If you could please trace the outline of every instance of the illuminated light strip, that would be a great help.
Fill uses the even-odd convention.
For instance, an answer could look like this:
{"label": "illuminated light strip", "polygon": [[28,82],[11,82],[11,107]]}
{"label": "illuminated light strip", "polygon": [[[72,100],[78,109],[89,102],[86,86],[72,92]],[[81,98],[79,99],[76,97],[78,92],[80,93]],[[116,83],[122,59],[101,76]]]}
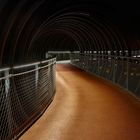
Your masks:
{"label": "illuminated light strip", "polygon": [[51,60],[43,60],[45,61],[41,61],[41,63],[46,63],[50,61]]}
{"label": "illuminated light strip", "polygon": [[42,65],[44,63],[46,63],[50,61],[56,61],[56,58],[51,59],[42,61],[41,60]]}
{"label": "illuminated light strip", "polygon": [[0,68],[0,72],[6,71],[11,69],[9,68],[2,68],[1,70]]}
{"label": "illuminated light strip", "polygon": [[[0,80],[3,80],[7,78],[18,76],[29,73],[36,71],[40,69],[42,69],[50,66],[56,63],[55,62],[55,61],[47,65],[42,67],[37,67],[39,68],[28,71],[16,74],[10,74],[7,76],[0,78]],[[8,69],[3,69],[3,72],[5,70],[9,70],[11,68],[6,68]],[[20,66],[20,68],[21,68],[21,67]]]}
{"label": "illuminated light strip", "polygon": [[52,63],[47,65],[39,68],[40,69],[42,69],[50,66],[56,63],[54,62]]}
{"label": "illuminated light strip", "polygon": [[54,62],[52,63],[42,67],[37,67],[39,68],[28,71],[15,74],[12,74],[13,78],[14,76],[18,76],[22,75],[36,71],[40,69],[42,69],[50,66],[56,63]]}
{"label": "illuminated light strip", "polygon": [[[56,58],[52,58],[53,59],[45,60],[46,61],[36,62],[37,63],[25,64],[26,65],[14,66],[13,69],[27,68],[26,67],[34,66],[42,63],[51,62],[50,64],[55,64]],[[12,68],[9,67],[9,68],[7,67],[7,68],[2,68],[2,69],[0,69],[0,72],[3,72],[12,69]],[[34,69],[34,70],[37,70],[37,69]],[[47,66],[49,66],[47,65]],[[4,77],[4,78],[6,78]],[[39,68],[38,68],[39,69]],[[2,79],[2,78],[1,79]]]}
{"label": "illuminated light strip", "polygon": [[140,55],[136,55],[134,56],[132,57],[134,58],[140,58]]}
{"label": "illuminated light strip", "polygon": [[36,62],[36,63],[27,64],[18,66],[13,67],[13,69],[17,69],[24,68],[36,65],[40,64],[40,62]]}

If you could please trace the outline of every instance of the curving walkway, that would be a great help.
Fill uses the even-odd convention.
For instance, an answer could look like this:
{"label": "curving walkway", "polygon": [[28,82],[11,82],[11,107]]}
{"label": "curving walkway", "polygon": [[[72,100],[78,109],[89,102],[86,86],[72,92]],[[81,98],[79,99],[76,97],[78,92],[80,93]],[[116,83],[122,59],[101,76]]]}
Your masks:
{"label": "curving walkway", "polygon": [[95,76],[90,75],[80,70],[69,65],[63,64],[58,64],[56,76],[57,80],[57,91],[54,100],[50,106],[39,120],[19,139],[22,140],[140,140],[140,102],[132,96],[128,94],[121,89],[109,83],[104,80],[100,79]]}

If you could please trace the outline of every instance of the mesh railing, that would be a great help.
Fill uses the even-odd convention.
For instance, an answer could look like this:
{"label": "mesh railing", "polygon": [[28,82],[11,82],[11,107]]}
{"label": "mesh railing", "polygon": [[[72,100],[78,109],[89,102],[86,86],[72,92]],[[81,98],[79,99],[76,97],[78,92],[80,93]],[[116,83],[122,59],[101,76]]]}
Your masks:
{"label": "mesh railing", "polygon": [[0,140],[14,140],[16,139],[30,126],[41,116],[52,100],[55,92],[55,68],[56,58],[52,58],[52,59],[26,65],[16,66],[10,69],[11,68],[0,69]]}
{"label": "mesh railing", "polygon": [[61,61],[70,60],[70,52],[68,51],[61,52],[57,51],[55,52],[49,52],[50,55],[55,55],[57,60],[57,61]]}
{"label": "mesh railing", "polygon": [[75,53],[71,54],[71,63],[76,66],[88,72],[93,73],[106,79],[110,80],[114,83],[119,84],[120,86],[125,88],[133,93],[138,97],[140,97],[140,58],[138,57],[128,57],[107,55],[87,54],[86,54]]}

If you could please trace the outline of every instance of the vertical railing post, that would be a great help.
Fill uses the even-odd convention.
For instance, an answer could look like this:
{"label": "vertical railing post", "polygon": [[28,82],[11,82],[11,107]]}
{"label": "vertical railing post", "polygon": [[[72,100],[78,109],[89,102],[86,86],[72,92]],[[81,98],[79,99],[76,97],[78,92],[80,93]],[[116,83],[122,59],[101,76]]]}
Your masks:
{"label": "vertical railing post", "polygon": [[127,57],[126,61],[127,59],[127,64],[126,77],[127,75],[126,80],[126,87],[128,90],[129,86],[129,58]]}
{"label": "vertical railing post", "polygon": [[113,81],[115,84],[116,78],[115,80],[116,72],[116,60],[115,56],[111,59],[113,59]]}
{"label": "vertical railing post", "polygon": [[36,89],[38,85],[39,75],[39,68],[38,70],[39,67],[37,63],[35,66],[36,71],[35,69],[35,79]]}
{"label": "vertical railing post", "polygon": [[10,95],[9,91],[10,93],[10,75],[9,77],[10,73],[10,71],[9,73],[10,69],[6,69],[4,72],[5,80],[5,87],[6,101],[6,106],[7,114],[8,122],[8,126],[9,134],[12,134],[12,130],[13,126],[12,127],[13,123],[12,125],[13,121],[12,114],[11,104],[10,100],[11,102],[10,97],[11,99]]}
{"label": "vertical railing post", "polygon": [[100,60],[100,54],[97,54],[97,64],[98,62],[97,69],[97,73],[99,76],[99,72]]}
{"label": "vertical railing post", "polygon": [[46,52],[45,57],[47,60],[48,56],[48,52]]}
{"label": "vertical railing post", "polygon": [[8,69],[4,71],[4,76],[6,77],[5,82],[5,89],[6,97],[7,97],[9,92],[10,86],[10,80],[8,76],[9,76],[9,69]]}

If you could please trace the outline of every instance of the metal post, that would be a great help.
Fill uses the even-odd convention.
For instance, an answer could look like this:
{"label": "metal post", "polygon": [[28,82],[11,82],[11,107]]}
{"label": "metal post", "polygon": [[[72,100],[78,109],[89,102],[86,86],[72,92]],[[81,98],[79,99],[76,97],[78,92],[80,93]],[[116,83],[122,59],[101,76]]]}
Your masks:
{"label": "metal post", "polygon": [[9,69],[8,69],[4,71],[4,76],[6,77],[5,80],[5,88],[6,100],[6,104],[7,116],[8,120],[6,121],[8,121],[8,125],[9,133],[12,134],[12,125],[13,121],[12,116],[12,112],[10,100],[10,96],[9,92],[10,88],[10,78],[8,77],[9,75]]}
{"label": "metal post", "polygon": [[99,70],[100,62],[99,58],[100,60],[100,54],[98,54],[97,57],[97,64],[98,62],[97,69],[97,73],[99,76]]}
{"label": "metal post", "polygon": [[46,58],[48,58],[48,52],[46,52],[45,57]]}
{"label": "metal post", "polygon": [[127,72],[126,77],[127,75],[126,80],[126,87],[128,90],[129,86],[129,58],[127,58]]}
{"label": "metal post", "polygon": [[36,71],[35,72],[35,79],[36,87],[37,89],[39,76],[38,64],[36,64],[35,67]]}
{"label": "metal post", "polygon": [[113,65],[113,81],[115,84],[115,79],[116,69],[116,65],[115,61],[116,63],[115,59],[116,59],[114,55],[114,59],[113,62],[114,60]]}
{"label": "metal post", "polygon": [[7,97],[9,92],[10,86],[10,80],[8,76],[9,76],[9,70],[7,70],[4,72],[5,78],[6,76],[5,83],[5,89],[6,97]]}

